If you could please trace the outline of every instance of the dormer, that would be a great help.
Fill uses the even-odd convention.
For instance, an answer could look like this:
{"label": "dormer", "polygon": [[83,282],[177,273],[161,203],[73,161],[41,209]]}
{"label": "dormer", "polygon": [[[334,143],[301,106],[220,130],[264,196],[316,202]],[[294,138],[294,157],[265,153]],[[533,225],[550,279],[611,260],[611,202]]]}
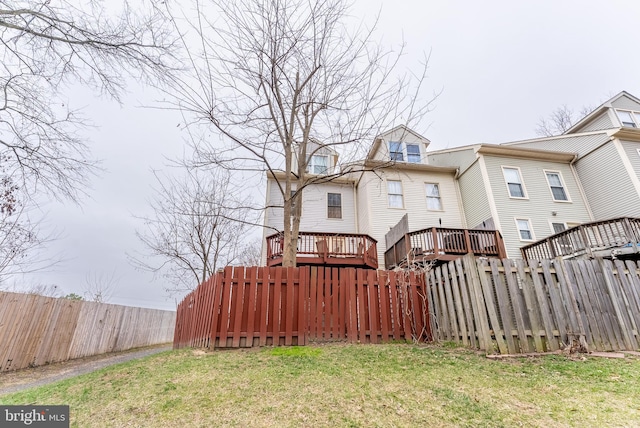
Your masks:
{"label": "dormer", "polygon": [[431,141],[403,125],[400,125],[377,136],[371,149],[368,154],[367,159],[370,160],[423,164],[427,164],[426,150]]}
{"label": "dormer", "polygon": [[624,90],[601,105],[579,121],[564,134],[572,134],[580,132],[586,132],[617,128],[636,128],[640,129],[640,100]]}
{"label": "dormer", "polygon": [[[333,148],[314,139],[310,139],[307,145],[306,155],[307,159],[306,164],[306,172],[313,174],[322,175],[332,174],[335,170],[338,160],[338,153]],[[292,167],[292,171],[297,171],[298,165],[298,150],[295,154]]]}

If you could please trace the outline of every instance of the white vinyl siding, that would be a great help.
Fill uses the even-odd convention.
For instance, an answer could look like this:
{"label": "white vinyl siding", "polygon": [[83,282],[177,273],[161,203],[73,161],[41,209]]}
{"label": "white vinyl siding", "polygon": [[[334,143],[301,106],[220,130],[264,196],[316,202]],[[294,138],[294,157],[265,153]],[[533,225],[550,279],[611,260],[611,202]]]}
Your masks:
{"label": "white vinyl siding", "polygon": [[[340,233],[356,233],[355,208],[353,196],[352,185],[331,182],[320,184],[310,185],[305,188],[303,194],[302,216],[300,226],[300,231],[319,232],[327,232],[327,210],[328,204],[327,197],[328,193],[341,194],[342,219],[331,219],[331,232]],[[282,208],[268,208],[267,219],[265,226],[278,230],[283,230],[284,219]],[[267,205],[282,205],[282,196],[276,184],[272,182],[269,187],[269,192],[267,196]],[[275,232],[267,232],[267,235]]]}
{"label": "white vinyl siding", "polygon": [[454,166],[459,168],[462,173],[464,171],[477,160],[477,156],[473,147],[469,147],[469,148],[457,150],[449,150],[445,151],[428,153],[428,162],[430,165],[447,167]]}
{"label": "white vinyl siding", "polygon": [[436,183],[426,183],[425,185],[427,205],[427,210],[442,211],[442,203],[439,189],[439,185]]}
{"label": "white vinyl siding", "polygon": [[570,202],[570,199],[560,172],[558,171],[551,171],[545,170],[544,172],[550,189],[553,200],[559,202]]}
{"label": "white vinyl siding", "polygon": [[526,191],[520,170],[518,167],[502,166],[503,173],[508,192],[511,198],[527,199]]}
{"label": "white vinyl siding", "polygon": [[[589,202],[591,209],[596,220],[601,220],[624,216],[640,217],[640,197],[626,171],[614,143],[609,143],[576,162],[576,170],[582,183],[584,191]],[[629,148],[633,145],[625,143],[622,144],[630,160],[634,157],[629,155]]]}

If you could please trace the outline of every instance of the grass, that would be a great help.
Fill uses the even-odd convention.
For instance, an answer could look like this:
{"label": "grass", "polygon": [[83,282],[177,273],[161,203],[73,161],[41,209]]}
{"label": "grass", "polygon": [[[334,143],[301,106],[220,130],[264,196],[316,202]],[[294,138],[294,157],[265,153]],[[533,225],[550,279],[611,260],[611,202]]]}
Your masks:
{"label": "grass", "polygon": [[115,366],[51,385],[0,397],[1,404],[70,404],[72,426],[85,427],[162,427],[258,426],[262,427],[327,426],[359,427],[424,426],[500,427],[505,426],[640,426],[640,360],[633,358],[614,360],[588,357],[584,360],[573,360],[559,355],[536,358],[493,361],[473,352],[446,346],[418,346],[402,344],[376,345],[341,345],[316,346],[206,352],[195,350],[172,351]]}

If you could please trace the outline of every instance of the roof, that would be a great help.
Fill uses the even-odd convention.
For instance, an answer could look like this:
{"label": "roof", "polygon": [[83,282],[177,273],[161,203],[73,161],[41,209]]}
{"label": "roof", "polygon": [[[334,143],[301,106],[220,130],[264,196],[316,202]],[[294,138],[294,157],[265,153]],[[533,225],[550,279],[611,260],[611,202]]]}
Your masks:
{"label": "roof", "polygon": [[625,96],[640,104],[640,99],[625,91],[622,91],[616,95],[603,103],[579,121],[566,131],[562,134],[564,135],[573,133],[585,126],[590,122],[603,113],[608,109],[613,108],[613,102],[624,96]]}
{"label": "roof", "polygon": [[[477,144],[429,152],[429,155],[467,150],[472,150],[476,153],[488,155],[523,158],[524,159],[545,160],[549,160],[570,163],[577,157],[577,153],[527,148],[513,147],[507,145],[485,144]],[[509,145],[514,143],[505,143]]]}
{"label": "roof", "polygon": [[409,128],[405,125],[399,125],[391,129],[383,132],[377,136],[376,136],[370,149],[365,159],[371,159],[377,151],[379,147],[383,140],[384,136],[395,132],[401,129],[403,132],[411,134],[417,138],[423,140],[427,143],[430,143],[430,140]]}

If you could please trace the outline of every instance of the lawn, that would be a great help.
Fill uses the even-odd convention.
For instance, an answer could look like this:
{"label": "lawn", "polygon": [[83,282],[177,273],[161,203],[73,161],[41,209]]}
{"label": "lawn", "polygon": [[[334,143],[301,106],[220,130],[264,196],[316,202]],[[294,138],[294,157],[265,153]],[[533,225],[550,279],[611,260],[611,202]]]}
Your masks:
{"label": "lawn", "polygon": [[403,344],[371,345],[331,345],[206,352],[189,349],[162,353],[47,386],[1,397],[1,404],[70,404],[72,427],[170,427],[253,426],[263,427],[330,426],[361,427],[380,426],[467,426],[471,427],[528,426],[640,426],[640,359],[572,358],[560,355],[494,361],[472,351],[445,346],[420,346]]}

